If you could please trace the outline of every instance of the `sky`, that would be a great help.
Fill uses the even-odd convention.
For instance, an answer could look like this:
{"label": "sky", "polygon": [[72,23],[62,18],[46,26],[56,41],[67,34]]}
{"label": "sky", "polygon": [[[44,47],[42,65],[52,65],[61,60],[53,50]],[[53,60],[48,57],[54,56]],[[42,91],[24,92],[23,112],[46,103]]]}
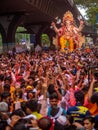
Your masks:
{"label": "sky", "polygon": [[84,16],[86,15],[86,10],[82,8],[78,7],[79,10],[82,16],[86,19],[88,19]]}

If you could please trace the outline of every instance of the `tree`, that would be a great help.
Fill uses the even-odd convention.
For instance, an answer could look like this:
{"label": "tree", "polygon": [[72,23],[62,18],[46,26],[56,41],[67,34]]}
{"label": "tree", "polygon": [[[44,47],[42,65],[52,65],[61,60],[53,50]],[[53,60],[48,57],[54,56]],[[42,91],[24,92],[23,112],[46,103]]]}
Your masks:
{"label": "tree", "polygon": [[23,38],[27,40],[25,41],[29,41],[30,37],[30,35],[25,33],[20,33],[25,31],[27,30],[23,27],[18,27],[16,32],[15,37],[16,42],[21,42],[21,41]]}
{"label": "tree", "polygon": [[98,0],[92,0],[94,1],[90,0],[80,0],[82,1],[78,0],[74,0],[76,4],[84,7],[85,9],[85,7],[89,7],[91,5],[97,4],[98,6]]}
{"label": "tree", "polygon": [[49,38],[47,34],[42,34],[41,38],[42,46],[48,46],[49,47],[50,46],[50,42]]}
{"label": "tree", "polygon": [[90,24],[95,25],[96,25],[96,17],[98,13],[98,0],[92,0],[94,1],[90,0],[80,0],[82,1],[78,0],[75,0],[75,4],[81,8],[82,8],[86,9],[86,17],[89,19],[87,19]]}

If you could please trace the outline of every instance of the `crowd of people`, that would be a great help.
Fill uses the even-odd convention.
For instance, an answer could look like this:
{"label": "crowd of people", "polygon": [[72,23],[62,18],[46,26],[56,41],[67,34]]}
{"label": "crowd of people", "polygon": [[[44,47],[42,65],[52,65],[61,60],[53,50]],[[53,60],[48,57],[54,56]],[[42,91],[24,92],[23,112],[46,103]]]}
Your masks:
{"label": "crowd of people", "polygon": [[16,53],[14,52],[7,55],[0,55],[0,129],[3,130],[97,130],[98,128],[98,52],[97,48],[94,46],[88,50],[84,49],[77,49],[71,52],[61,52],[57,50],[49,50],[45,51],[28,53],[29,52]]}

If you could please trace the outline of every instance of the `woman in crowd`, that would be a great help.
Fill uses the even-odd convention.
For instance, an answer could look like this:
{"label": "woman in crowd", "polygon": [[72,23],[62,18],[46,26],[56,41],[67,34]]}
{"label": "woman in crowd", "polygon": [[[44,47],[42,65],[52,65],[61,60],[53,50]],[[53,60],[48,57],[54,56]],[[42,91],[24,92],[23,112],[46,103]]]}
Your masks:
{"label": "woman in crowd", "polygon": [[84,124],[84,126],[85,130],[96,130],[94,128],[95,122],[94,118],[90,116],[91,117],[85,117],[83,122]]}

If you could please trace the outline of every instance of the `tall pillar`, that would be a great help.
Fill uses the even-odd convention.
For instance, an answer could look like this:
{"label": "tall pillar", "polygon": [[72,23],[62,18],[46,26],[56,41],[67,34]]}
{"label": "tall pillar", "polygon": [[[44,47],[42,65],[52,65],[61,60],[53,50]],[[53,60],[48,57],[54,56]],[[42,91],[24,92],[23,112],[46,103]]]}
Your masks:
{"label": "tall pillar", "polygon": [[50,46],[53,46],[53,37],[57,36],[56,35],[54,31],[50,28],[50,25],[45,31],[45,32],[49,37],[50,42]]}
{"label": "tall pillar", "polygon": [[55,37],[55,35],[54,31],[50,30],[48,30],[47,33],[48,37],[49,35],[50,42],[50,46],[53,46],[53,37]]}
{"label": "tall pillar", "polygon": [[18,26],[21,21],[22,17],[23,16],[19,14],[17,15],[13,15],[15,14],[11,15],[0,16],[0,30],[2,37],[3,50],[6,51],[10,49],[10,48],[14,48],[12,47],[15,46],[15,36],[16,30]]}
{"label": "tall pillar", "polygon": [[47,27],[47,24],[42,25],[39,29],[38,33],[36,35],[36,43],[40,45],[41,47],[41,36],[44,31]]}

